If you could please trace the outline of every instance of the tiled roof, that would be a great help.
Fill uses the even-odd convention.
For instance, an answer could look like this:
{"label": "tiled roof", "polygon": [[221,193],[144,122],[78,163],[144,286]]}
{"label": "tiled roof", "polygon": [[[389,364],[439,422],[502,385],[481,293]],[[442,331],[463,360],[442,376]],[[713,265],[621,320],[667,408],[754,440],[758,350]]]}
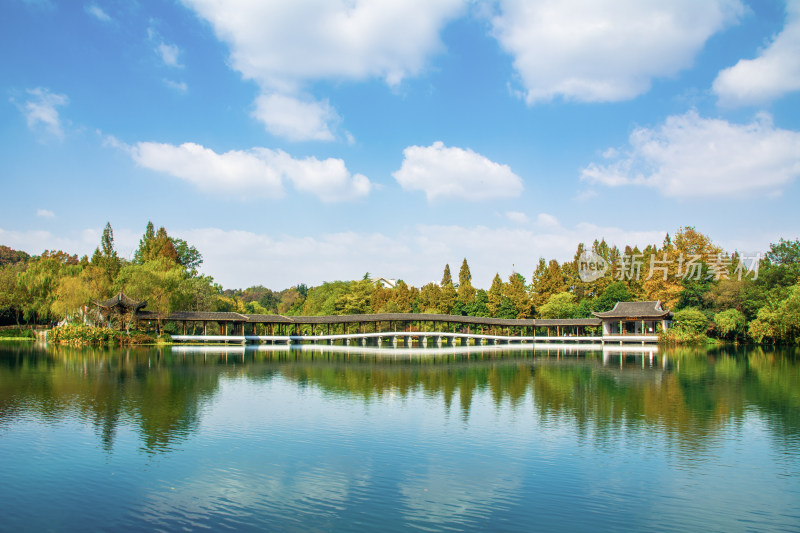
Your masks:
{"label": "tiled roof", "polygon": [[671,314],[669,311],[663,310],[659,301],[647,301],[645,302],[618,302],[611,311],[593,313],[596,317],[601,318],[668,318]]}
{"label": "tiled roof", "polygon": [[[252,314],[248,315],[228,312],[175,312],[162,318],[173,321],[209,321],[242,322],[269,324],[296,324],[315,325],[390,322],[429,322],[508,327],[587,326],[599,326],[602,322],[597,318],[567,319],[508,319],[454,315],[409,313],[395,313],[327,316],[293,316]],[[156,319],[160,316],[157,312],[141,311],[136,314],[141,319]]]}
{"label": "tiled roof", "polygon": [[125,294],[121,292],[108,300],[96,302],[99,307],[110,308],[120,306],[129,309],[137,310],[146,306],[147,302],[145,301],[137,301],[125,295]]}
{"label": "tiled roof", "polygon": [[280,315],[252,314],[243,315],[247,317],[247,321],[253,323],[271,323],[290,324],[294,322],[291,317],[288,317]]}
{"label": "tiled roof", "polygon": [[[235,322],[244,322],[248,320],[248,316],[237,313],[227,312],[203,312],[182,311],[175,312],[163,317],[164,320],[177,321],[212,321]],[[137,317],[145,319],[157,319],[160,315],[156,312],[144,311],[137,313]]]}

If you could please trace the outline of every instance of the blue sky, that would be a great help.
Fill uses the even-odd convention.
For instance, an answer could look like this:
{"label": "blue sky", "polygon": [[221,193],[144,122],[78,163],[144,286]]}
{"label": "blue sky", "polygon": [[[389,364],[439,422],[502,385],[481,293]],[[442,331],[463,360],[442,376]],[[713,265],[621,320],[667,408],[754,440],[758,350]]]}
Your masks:
{"label": "blue sky", "polygon": [[800,237],[799,195],[800,149],[800,2],[726,0],[651,2],[638,0],[482,1],[449,0],[277,2],[258,0],[115,1],[6,0],[0,7],[0,153],[3,199],[0,215],[0,243],[35,254],[54,248],[91,255],[107,220],[112,224],[120,254],[131,258],[148,220],[197,246],[206,258],[203,270],[229,289],[260,284],[276,289],[337,279],[360,279],[366,271],[419,285],[439,279],[445,262],[456,268],[467,257],[477,286],[488,287],[496,271],[506,278],[514,270],[529,278],[539,257],[570,259],[578,243],[603,238],[618,245],[660,243],[666,233],[691,224],[730,251],[761,252],[778,239]]}

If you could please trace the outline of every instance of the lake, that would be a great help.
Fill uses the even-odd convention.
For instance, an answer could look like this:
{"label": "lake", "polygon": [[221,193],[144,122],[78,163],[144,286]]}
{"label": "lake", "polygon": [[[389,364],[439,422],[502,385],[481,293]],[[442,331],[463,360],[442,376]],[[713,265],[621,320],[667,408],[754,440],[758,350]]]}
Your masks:
{"label": "lake", "polygon": [[279,531],[800,531],[800,355],[794,349],[664,349],[654,352],[587,351],[497,347],[459,353],[453,348],[422,354],[387,349],[379,353],[331,348],[203,348],[79,349],[0,342],[0,529],[10,531],[274,530]]}

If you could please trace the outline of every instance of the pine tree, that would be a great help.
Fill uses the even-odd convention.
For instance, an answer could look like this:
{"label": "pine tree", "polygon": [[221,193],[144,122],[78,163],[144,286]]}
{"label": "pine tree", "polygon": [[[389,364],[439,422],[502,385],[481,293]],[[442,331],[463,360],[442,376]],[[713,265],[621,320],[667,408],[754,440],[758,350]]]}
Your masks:
{"label": "pine tree", "polygon": [[163,257],[167,259],[172,263],[181,264],[179,256],[172,239],[168,235],[166,229],[162,226],[155,232],[153,222],[148,221],[145,232],[140,242],[139,247],[135,253],[134,258],[134,262],[141,264]]}
{"label": "pine tree", "polygon": [[514,308],[516,314],[515,318],[528,318],[531,314],[532,303],[526,289],[524,277],[517,273],[511,273],[508,283],[504,287],[504,296]]}
{"label": "pine tree", "polygon": [[102,255],[106,258],[117,257],[117,253],[114,249],[113,241],[114,242],[113,230],[109,222],[107,222],[102,237],[101,241],[102,251]]}
{"label": "pine tree", "polygon": [[464,258],[459,273],[458,299],[465,305],[468,306],[474,302],[476,291],[471,282],[472,276],[466,258]]}
{"label": "pine tree", "polygon": [[142,264],[149,259],[151,255],[150,250],[152,241],[155,237],[155,230],[152,221],[148,221],[145,232],[134,255],[134,262],[138,264]]}
{"label": "pine tree", "polygon": [[486,304],[491,316],[496,317],[501,307],[503,299],[504,285],[498,273],[496,273],[487,295],[488,299],[487,304]]}
{"label": "pine tree", "polygon": [[113,229],[108,221],[101,236],[101,245],[95,251],[92,257],[91,264],[98,268],[104,275],[106,284],[110,285],[113,281],[119,272],[121,267],[121,262],[116,251],[114,249],[113,241],[114,243]]}
{"label": "pine tree", "polygon": [[446,264],[445,267],[442,280],[440,285],[442,288],[449,284],[453,285],[452,284],[452,278],[450,269],[449,264]]}
{"label": "pine tree", "polygon": [[536,310],[543,306],[553,294],[566,292],[567,288],[562,270],[559,264],[556,260],[552,260],[545,266],[544,259],[540,259],[539,265],[534,273],[534,278],[531,285],[531,299]]}
{"label": "pine tree", "polygon": [[452,314],[452,312],[457,300],[457,293],[455,288],[452,283],[442,286],[438,308],[441,313],[446,314]]}

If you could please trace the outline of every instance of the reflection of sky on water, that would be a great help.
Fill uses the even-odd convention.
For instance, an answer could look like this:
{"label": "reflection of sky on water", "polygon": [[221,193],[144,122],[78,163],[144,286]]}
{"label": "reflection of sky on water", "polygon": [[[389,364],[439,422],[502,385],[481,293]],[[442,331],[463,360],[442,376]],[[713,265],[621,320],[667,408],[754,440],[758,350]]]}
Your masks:
{"label": "reflection of sky on water", "polygon": [[510,500],[516,499],[516,492],[520,485],[520,474],[501,464],[495,466],[468,464],[459,465],[447,464],[430,465],[425,472],[418,474],[411,474],[400,485],[401,500],[406,508],[401,512],[409,523],[421,526],[468,525],[473,522],[484,522],[494,513],[498,513],[508,510]]}

